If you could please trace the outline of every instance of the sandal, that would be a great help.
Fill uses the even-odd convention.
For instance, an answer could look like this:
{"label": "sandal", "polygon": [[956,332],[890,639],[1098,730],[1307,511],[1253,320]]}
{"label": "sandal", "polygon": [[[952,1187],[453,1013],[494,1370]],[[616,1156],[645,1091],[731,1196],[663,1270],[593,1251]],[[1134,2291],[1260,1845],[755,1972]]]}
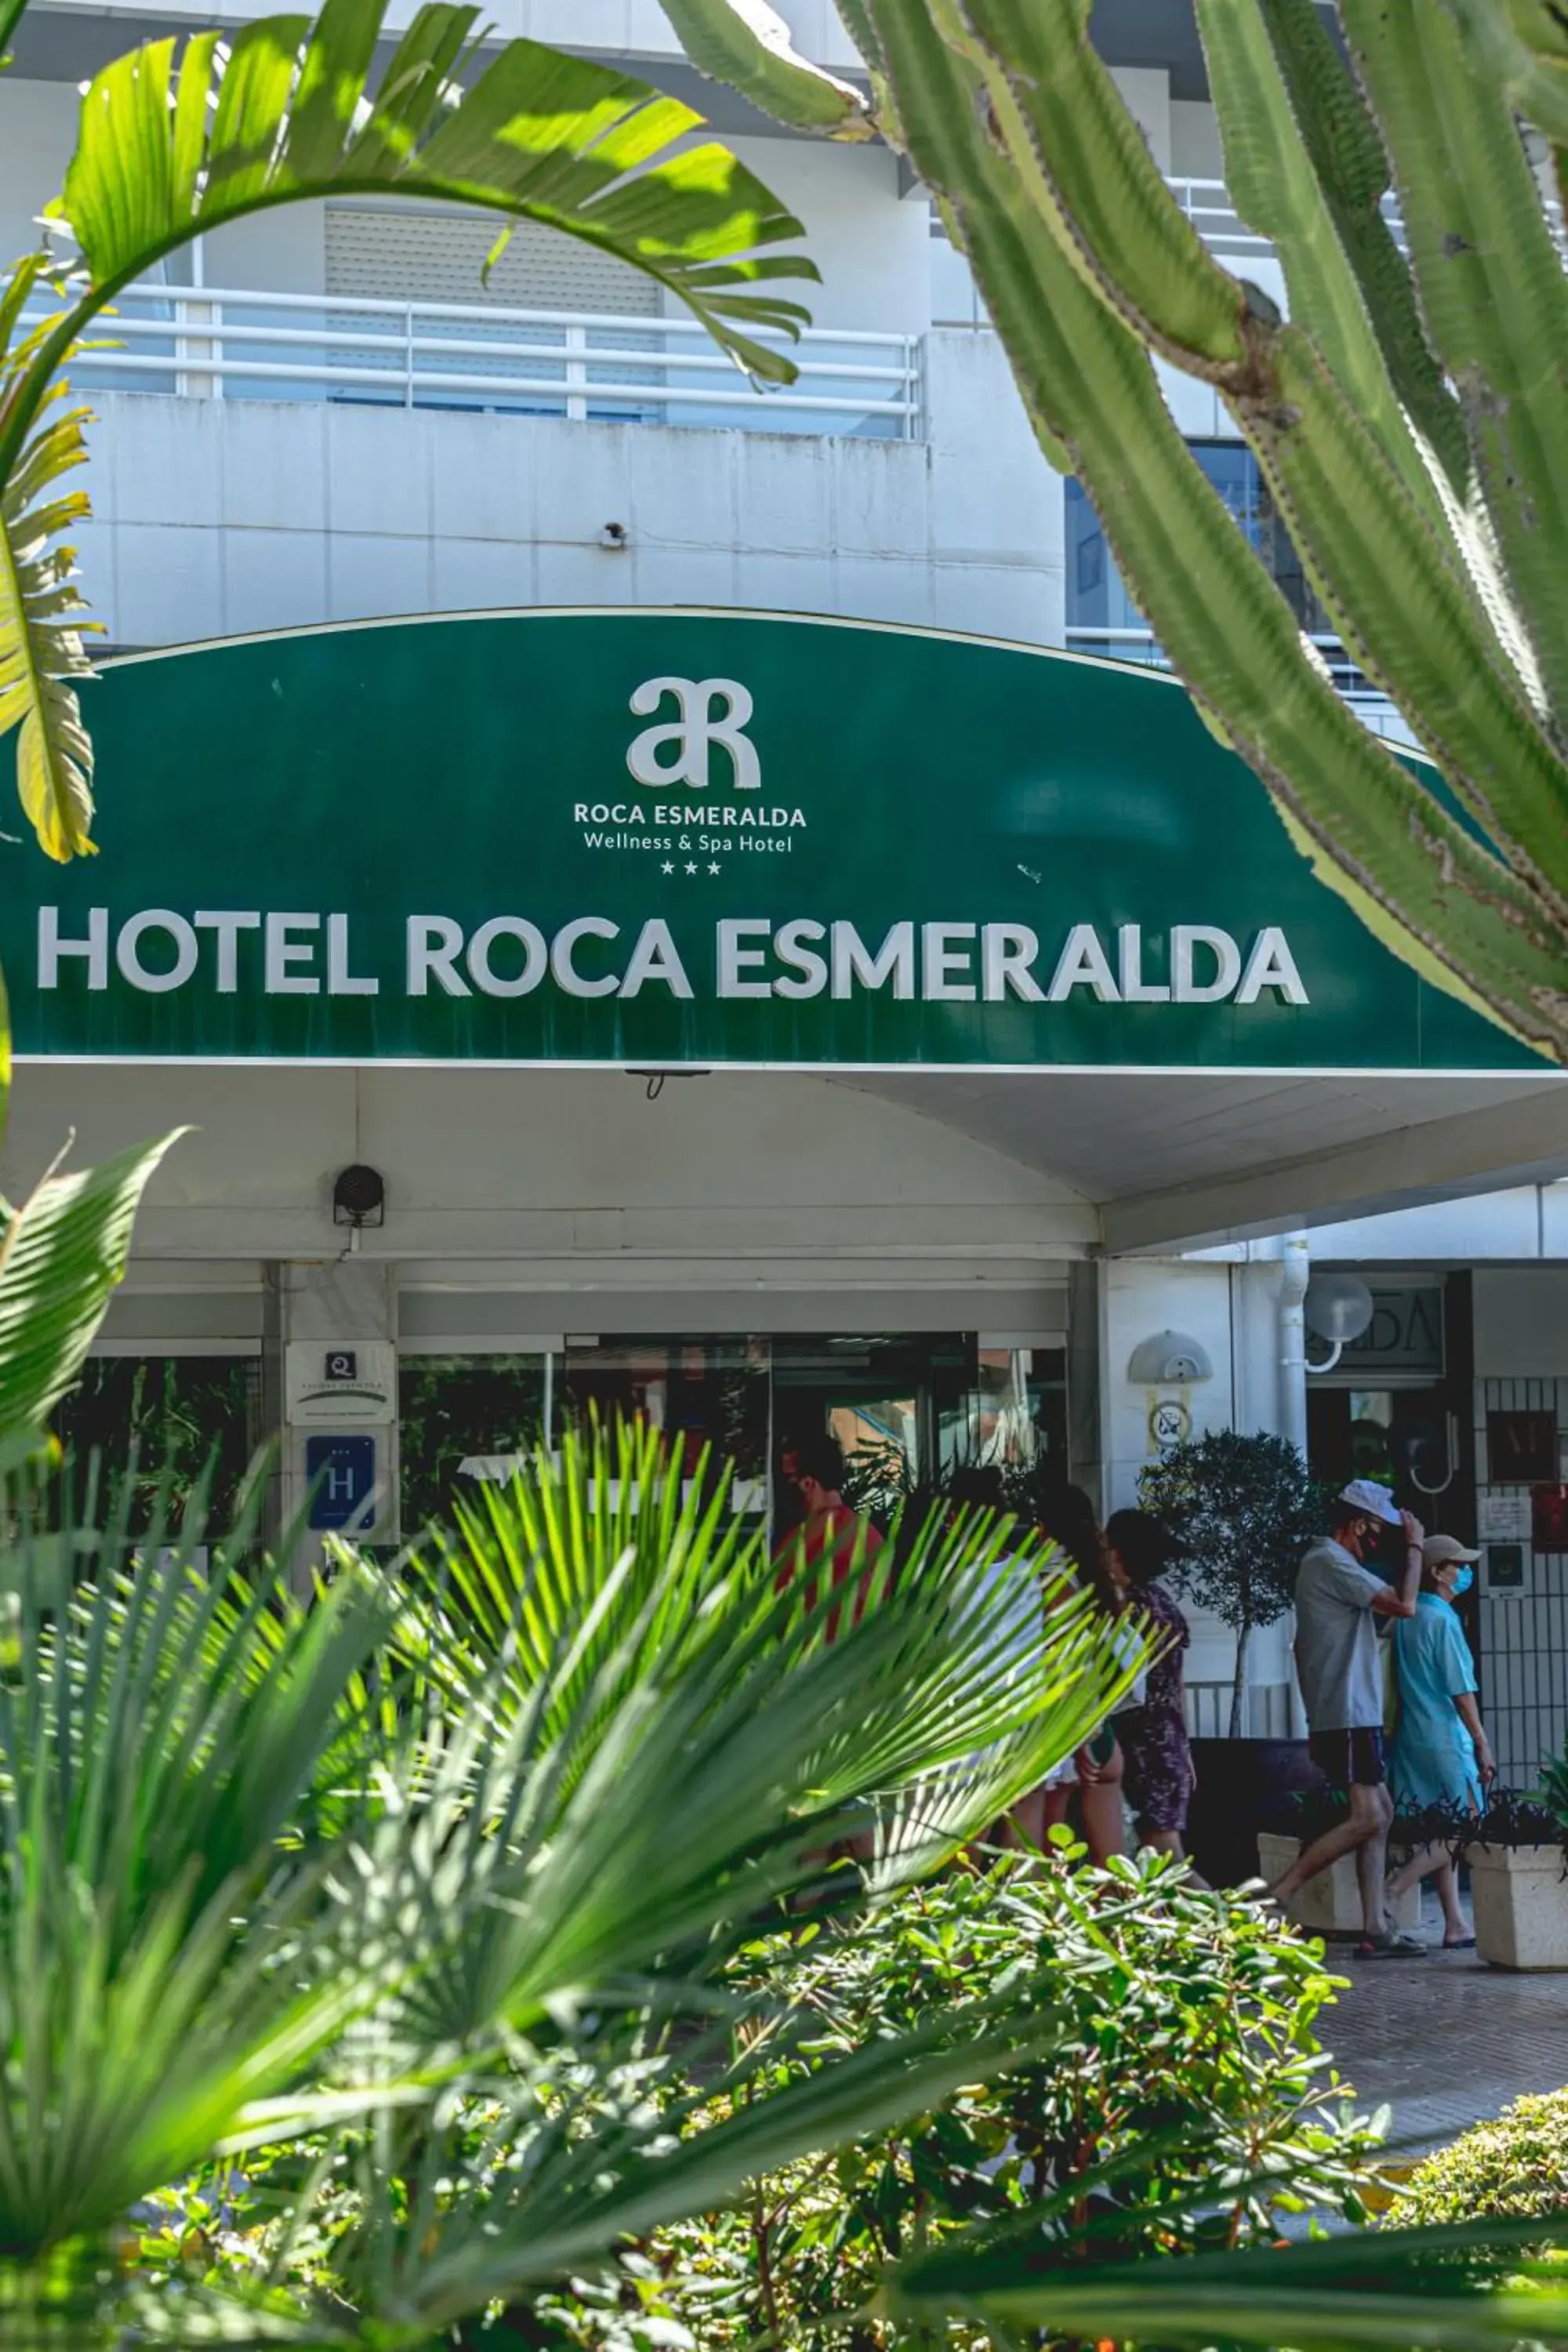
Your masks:
{"label": "sandal", "polygon": [[1395,1929],[1379,1937],[1364,1937],[1354,1947],[1354,1956],[1359,1959],[1409,1958],[1426,1956],[1428,1947],[1421,1939]]}
{"label": "sandal", "polygon": [[1458,1950],[1474,1948],[1478,1940],[1473,1934],[1457,1938],[1444,1938],[1441,1948],[1445,1950]]}

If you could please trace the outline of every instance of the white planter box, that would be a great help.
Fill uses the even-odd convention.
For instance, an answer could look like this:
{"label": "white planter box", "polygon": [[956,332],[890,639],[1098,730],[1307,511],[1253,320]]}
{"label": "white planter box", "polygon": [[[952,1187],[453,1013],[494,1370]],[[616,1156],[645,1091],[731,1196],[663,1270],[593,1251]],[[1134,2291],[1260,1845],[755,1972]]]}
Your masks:
{"label": "white planter box", "polygon": [[[1288,1916],[1296,1924],[1314,1934],[1362,1936],[1363,1923],[1354,1853],[1342,1856],[1302,1888],[1287,1904]],[[1272,1885],[1298,1858],[1301,1842],[1291,1836],[1260,1831],[1258,1839],[1259,1874]],[[1394,1921],[1400,1928],[1417,1929],[1421,1920],[1421,1890],[1418,1885],[1406,1892],[1394,1907]]]}
{"label": "white planter box", "polygon": [[1568,1969],[1568,1882],[1563,1881],[1564,1855],[1560,1847],[1476,1848],[1468,1850],[1478,1956],[1492,1965],[1517,1969]]}

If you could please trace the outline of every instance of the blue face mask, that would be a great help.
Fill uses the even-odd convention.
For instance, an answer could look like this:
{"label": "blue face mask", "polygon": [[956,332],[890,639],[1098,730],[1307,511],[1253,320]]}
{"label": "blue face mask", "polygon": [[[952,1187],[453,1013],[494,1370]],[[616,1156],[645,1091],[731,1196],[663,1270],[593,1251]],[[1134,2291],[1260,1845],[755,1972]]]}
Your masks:
{"label": "blue face mask", "polygon": [[1456,1570],[1451,1588],[1451,1598],[1456,1599],[1461,1597],[1470,1590],[1474,1581],[1473,1567],[1462,1563]]}

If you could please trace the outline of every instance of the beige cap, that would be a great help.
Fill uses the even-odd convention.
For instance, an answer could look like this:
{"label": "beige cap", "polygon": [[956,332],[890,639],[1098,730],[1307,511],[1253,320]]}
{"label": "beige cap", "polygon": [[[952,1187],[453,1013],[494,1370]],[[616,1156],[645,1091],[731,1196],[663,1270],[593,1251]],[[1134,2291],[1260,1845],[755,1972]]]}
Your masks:
{"label": "beige cap", "polygon": [[1447,1564],[1478,1562],[1481,1557],[1480,1549],[1464,1547],[1455,1537],[1438,1534],[1426,1538],[1422,1546],[1423,1563],[1429,1569]]}

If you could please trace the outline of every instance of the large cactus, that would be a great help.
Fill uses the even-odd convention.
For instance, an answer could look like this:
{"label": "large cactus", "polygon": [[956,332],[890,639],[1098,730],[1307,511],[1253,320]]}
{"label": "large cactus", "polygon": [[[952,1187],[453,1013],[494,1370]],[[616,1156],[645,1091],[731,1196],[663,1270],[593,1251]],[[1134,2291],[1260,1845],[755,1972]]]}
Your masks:
{"label": "large cactus", "polygon": [[[1310,0],[1195,0],[1234,204],[1282,263],[1290,315],[1212,257],[1180,208],[1088,36],[1091,0],[839,0],[839,13],[868,70],[867,92],[818,72],[761,0],[663,0],[691,58],[796,129],[848,139],[878,132],[909,156],[971,264],[1046,454],[1084,481],[1128,583],[1211,726],[1251,764],[1316,867],[1406,960],[1545,1053],[1568,1062],[1568,282],[1542,198],[1541,172],[1568,147],[1568,29],[1544,0],[1336,0],[1348,64]],[[1256,455],[1321,600],[1351,656],[1402,710],[1442,779],[1429,784],[1369,735],[1340,698],[1275,584],[1182,441],[1161,394],[1151,354],[1214,386]],[[1396,245],[1380,205],[1396,190],[1408,251]]]}

